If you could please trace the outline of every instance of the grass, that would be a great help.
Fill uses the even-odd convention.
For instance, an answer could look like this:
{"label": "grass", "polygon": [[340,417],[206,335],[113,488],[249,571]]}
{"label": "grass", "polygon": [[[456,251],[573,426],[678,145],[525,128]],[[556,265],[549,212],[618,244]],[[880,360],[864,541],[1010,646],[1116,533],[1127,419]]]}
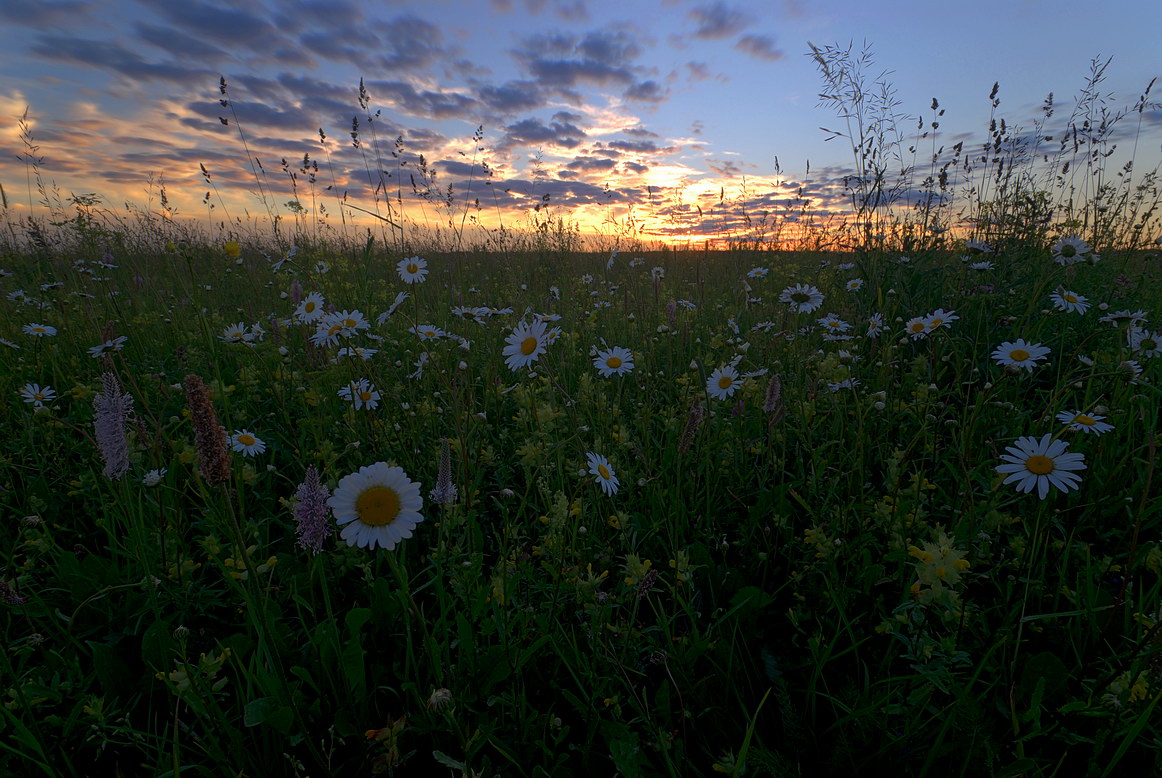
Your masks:
{"label": "grass", "polygon": [[[1162,693],[1158,476],[1159,336],[1132,314],[1162,297],[1162,274],[1139,229],[1018,219],[1026,190],[1011,182],[972,236],[989,250],[974,257],[948,236],[907,243],[934,215],[894,220],[865,182],[853,187],[855,209],[885,233],[852,228],[853,252],[743,250],[583,252],[571,237],[496,250],[425,250],[427,280],[406,286],[395,270],[405,239],[340,242],[300,233],[293,254],[238,234],[209,239],[148,218],[133,231],[92,218],[91,203],[75,202],[75,217],[12,227],[1,264],[10,313],[0,327],[8,368],[0,377],[3,637],[0,768],[12,775],[529,775],[726,775],[1105,776],[1162,769],[1156,707]],[[423,522],[392,551],[352,547],[332,536],[317,554],[299,542],[295,497],[312,466],[328,488],[375,461],[397,465],[421,485]],[[1020,493],[996,471],[1008,446],[1047,434],[1085,456],[1076,490]],[[530,369],[509,370],[501,353],[512,328],[535,313],[560,315],[560,333]],[[332,310],[363,312],[371,324],[320,347],[294,312],[303,296],[317,291]],[[229,434],[246,429],[266,444],[261,454],[229,452],[187,390],[190,374],[206,383],[210,409]],[[1019,339],[1050,349],[1031,369],[1001,367],[991,353]],[[1055,263],[1055,240],[1082,231],[1102,252],[1088,262]],[[592,365],[596,349],[631,348],[634,370],[606,378]],[[825,298],[818,310],[797,313],[779,295],[795,283],[814,285]],[[1103,416],[1114,429],[1101,435],[1069,430],[1056,416],[1065,410]],[[338,390],[364,378],[380,393],[378,408],[357,410]],[[587,453],[607,456],[620,487],[607,495],[589,471]],[[904,324],[940,308],[959,318],[910,338]],[[1086,313],[1061,311],[1049,295],[1067,290],[1090,300]],[[431,501],[444,457],[455,499]],[[842,51],[817,49],[833,76],[847,71]],[[432,324],[452,336],[422,342],[410,328]],[[370,359],[337,355],[339,345],[376,349]],[[90,357],[89,349],[123,335],[123,347]],[[729,388],[709,377],[729,365],[737,376]],[[461,317],[455,306],[513,309]],[[42,388],[39,408],[20,392],[29,382]],[[55,327],[53,336],[25,333],[32,323]],[[248,341],[225,334],[241,321]],[[884,331],[865,334],[877,313]]]}

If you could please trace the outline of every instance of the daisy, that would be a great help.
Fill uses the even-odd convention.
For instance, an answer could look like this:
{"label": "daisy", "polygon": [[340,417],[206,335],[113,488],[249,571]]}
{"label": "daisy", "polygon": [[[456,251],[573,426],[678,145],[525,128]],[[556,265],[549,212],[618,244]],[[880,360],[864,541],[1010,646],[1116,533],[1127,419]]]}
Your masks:
{"label": "daisy", "polygon": [[651,277],[655,282],[660,280],[665,277],[665,268],[660,266],[656,266],[651,269]]}
{"label": "daisy", "polygon": [[329,319],[330,323],[339,325],[342,329],[344,335],[349,336],[354,334],[358,329],[366,329],[370,327],[369,323],[362,313],[357,309],[349,312],[344,310],[331,315]]}
{"label": "daisy", "polygon": [[1005,367],[1024,368],[1031,373],[1037,362],[1050,354],[1052,350],[1039,344],[1028,343],[1021,338],[1014,342],[1004,342],[992,352],[992,358],[1000,365]]}
{"label": "daisy", "polygon": [[358,357],[364,361],[368,360],[377,353],[377,349],[371,349],[360,347],[345,347],[338,350],[337,356],[341,357],[346,356]]}
{"label": "daisy", "polygon": [[57,396],[55,392],[50,386],[46,385],[42,387],[39,384],[27,383],[19,391],[25,403],[31,403],[35,408],[43,407],[45,403],[51,402],[55,400]]}
{"label": "daisy", "polygon": [[613,375],[623,375],[633,370],[634,366],[632,351],[623,347],[614,347],[604,351],[599,350],[592,363],[604,378]]}
{"label": "daisy", "polygon": [[316,262],[315,267],[315,271],[320,274],[325,274],[329,272],[330,267],[328,263],[321,260]]}
{"label": "daisy", "polygon": [[424,520],[420,512],[423,505],[420,483],[411,481],[403,469],[383,462],[376,462],[342,478],[327,502],[342,529],[340,535],[349,545],[374,550],[377,545],[389,551],[393,550],[401,540],[412,537],[415,527]]}
{"label": "daisy", "polygon": [[992,262],[986,260],[984,261],[974,262],[969,265],[969,269],[980,271],[989,271],[994,269]]}
{"label": "daisy", "polygon": [[1057,419],[1064,424],[1069,425],[1069,431],[1081,431],[1098,436],[1114,429],[1113,425],[1102,421],[1106,416],[1084,414],[1079,412],[1064,411],[1057,414]]}
{"label": "daisy", "polygon": [[849,291],[857,291],[862,287],[864,282],[863,279],[856,278],[849,280],[846,284],[846,289]]}
{"label": "daisy", "polygon": [[239,322],[229,326],[225,329],[220,337],[221,340],[228,343],[243,343],[246,335],[246,326],[243,322]]}
{"label": "daisy", "polygon": [[1147,329],[1134,326],[1131,326],[1128,332],[1129,345],[1132,350],[1146,357],[1155,357],[1162,353],[1162,331],[1151,332]]}
{"label": "daisy", "polygon": [[297,320],[304,322],[309,323],[319,320],[324,314],[323,307],[325,303],[324,296],[320,293],[316,292],[312,292],[303,299],[296,310],[294,315]]}
{"label": "daisy", "polygon": [[245,456],[253,456],[265,452],[265,443],[250,432],[246,430],[238,430],[230,438],[231,447],[234,451],[242,453]]}
{"label": "daisy", "polygon": [[1079,295],[1071,291],[1060,290],[1051,294],[1050,298],[1056,308],[1060,311],[1083,314],[1089,309],[1090,305],[1085,297]]}
{"label": "daisy", "polygon": [[410,331],[422,340],[434,340],[445,336],[445,332],[439,328],[428,324],[413,326]]}
{"label": "daisy", "polygon": [[333,346],[338,344],[339,340],[344,334],[343,328],[339,323],[328,320],[324,320],[318,324],[316,332],[310,336],[311,343],[318,347]]}
{"label": "daisy", "polygon": [[740,382],[738,373],[735,367],[731,365],[726,365],[715,370],[707,380],[707,392],[718,399],[726,399],[732,396],[736,392]]}
{"label": "daisy", "polygon": [[381,314],[377,318],[377,324],[381,325],[391,317],[396,312],[399,307],[410,295],[406,292],[399,292],[388,310]]}
{"label": "daisy", "polygon": [[1051,248],[1055,263],[1065,266],[1085,261],[1085,255],[1091,253],[1093,249],[1077,236],[1068,236],[1059,239]]}
{"label": "daisy", "polygon": [[842,333],[851,329],[851,325],[839,318],[834,314],[830,314],[817,320],[819,324],[823,327],[825,331]]}
{"label": "daisy", "polygon": [[907,334],[911,336],[913,340],[917,340],[926,336],[929,330],[927,324],[926,317],[919,316],[911,319],[905,324],[905,330]]}
{"label": "daisy", "polygon": [[35,323],[31,323],[23,326],[23,333],[36,337],[55,336],[57,332],[56,328],[46,325]]}
{"label": "daisy", "polygon": [[873,339],[878,337],[883,332],[884,326],[882,313],[876,313],[869,317],[866,336]]}
{"label": "daisy", "polygon": [[1017,439],[1014,446],[1006,447],[1008,453],[1000,456],[1006,463],[994,468],[999,473],[1008,474],[1003,484],[1015,483],[1018,492],[1029,493],[1036,487],[1040,499],[1046,499],[1051,484],[1064,492],[1078,488],[1080,476],[1070,471],[1086,469],[1083,453],[1065,453],[1069,445],[1062,440],[1053,440],[1051,434],[1046,434],[1039,440],[1030,436],[1024,436]]}
{"label": "daisy", "polygon": [[968,240],[965,243],[965,247],[969,252],[978,253],[990,253],[994,249],[987,243],[982,241]]}
{"label": "daisy", "polygon": [[644,258],[638,257],[633,257],[629,262],[629,267],[637,267],[641,265],[645,262]]}
{"label": "daisy", "polygon": [[418,256],[402,259],[397,265],[397,271],[400,277],[403,282],[410,285],[418,283],[423,283],[428,272],[427,268],[428,264],[425,260]]}
{"label": "daisy", "polygon": [[1107,322],[1115,324],[1115,325],[1128,322],[1130,326],[1136,326],[1147,322],[1147,316],[1144,310],[1132,311],[1126,309],[1122,309],[1105,315],[1099,318],[1098,322]]}
{"label": "daisy", "polygon": [[155,487],[163,480],[168,471],[168,468],[152,469],[141,478],[141,483],[147,487]]}
{"label": "daisy", "polygon": [[796,313],[809,313],[815,311],[822,305],[824,298],[823,294],[814,286],[802,284],[786,287],[780,295],[779,300],[789,304]]}
{"label": "daisy", "polygon": [[589,472],[595,476],[597,482],[608,497],[618,492],[619,484],[615,471],[605,457],[590,451],[587,455]]}
{"label": "daisy", "polygon": [[844,389],[853,389],[862,383],[857,379],[848,378],[842,381],[828,384],[829,390],[834,393]]}
{"label": "daisy", "polygon": [[533,363],[545,352],[548,341],[546,337],[546,326],[544,322],[534,322],[527,324],[522,321],[514,328],[512,333],[506,338],[506,345],[501,354],[506,357],[506,363],[514,372]]}
{"label": "daisy", "polygon": [[373,385],[364,377],[350,383],[339,390],[337,395],[352,404],[355,410],[372,410],[377,407],[380,395]]}
{"label": "daisy", "polygon": [[127,336],[120,336],[90,348],[89,347],[88,352],[92,357],[97,358],[113,352],[122,350],[124,344],[127,340]]}
{"label": "daisy", "polygon": [[587,285],[592,283],[594,279],[591,274],[586,273],[582,275],[580,279],[582,283]]}
{"label": "daisy", "polygon": [[241,246],[239,242],[231,240],[226,242],[223,247],[226,254],[232,258],[239,258],[241,253]]}
{"label": "daisy", "polygon": [[945,311],[941,307],[924,319],[929,331],[934,331],[942,327],[951,328],[951,322],[959,319],[959,316],[954,315],[954,311]]}
{"label": "daisy", "polygon": [[754,267],[747,273],[747,277],[753,279],[758,279],[766,277],[769,273],[769,269],[764,267]]}

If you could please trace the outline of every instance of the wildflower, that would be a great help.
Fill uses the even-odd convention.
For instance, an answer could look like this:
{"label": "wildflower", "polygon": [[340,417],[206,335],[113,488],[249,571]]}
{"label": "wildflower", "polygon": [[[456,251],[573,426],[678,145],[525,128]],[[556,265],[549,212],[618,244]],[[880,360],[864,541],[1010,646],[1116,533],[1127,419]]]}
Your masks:
{"label": "wildflower", "polygon": [[451,470],[451,447],[449,442],[445,437],[442,441],[438,467],[438,473],[436,487],[429,493],[429,498],[433,504],[450,504],[456,502],[458,495],[458,490],[452,479]]}
{"label": "wildflower", "polygon": [[844,389],[853,389],[862,383],[857,379],[848,378],[842,381],[828,384],[829,390],[834,393]]}
{"label": "wildflower", "polygon": [[183,387],[185,391],[195,434],[195,445],[203,478],[208,484],[212,485],[229,480],[230,472],[225,429],[220,426],[209,396],[209,389],[198,374],[188,374],[183,381]]}
{"label": "wildflower", "polygon": [[421,484],[410,480],[402,468],[382,462],[376,462],[342,478],[333,494],[326,501],[342,529],[340,535],[350,545],[374,550],[377,545],[389,551],[404,539],[411,538],[417,525],[423,521],[421,513],[423,499],[420,493]]}
{"label": "wildflower", "polygon": [[223,332],[220,338],[223,342],[232,343],[243,343],[246,335],[246,325],[239,321],[238,323],[228,326]]}
{"label": "wildflower", "polygon": [[594,279],[591,274],[586,273],[581,276],[580,279],[582,283],[588,285],[592,283]]}
{"label": "wildflower", "polygon": [[320,347],[337,345],[344,332],[342,325],[337,322],[331,321],[330,318],[319,322],[316,332],[310,336],[311,343]]}
{"label": "wildflower", "polygon": [[380,394],[367,378],[360,378],[338,390],[338,396],[346,400],[352,404],[355,410],[372,410],[376,408],[380,398]]}
{"label": "wildflower", "polygon": [[852,279],[846,282],[846,289],[849,291],[858,291],[862,287],[864,283],[863,279],[855,278],[857,279]]}
{"label": "wildflower", "polygon": [[594,366],[604,378],[613,375],[623,375],[633,370],[634,366],[632,351],[623,347],[614,347],[603,351],[599,351],[593,361]]}
{"label": "wildflower", "polygon": [[[912,545],[908,545],[908,553],[917,560],[916,568],[920,584],[932,587],[925,595],[920,595],[925,599],[936,599],[945,593],[945,587],[955,587],[960,581],[962,572],[971,566],[965,558],[965,552],[955,547],[953,541],[941,530],[935,542],[925,542],[922,548]],[[949,596],[954,596],[953,592],[948,592]]]}
{"label": "wildflower", "polygon": [[546,323],[534,321],[530,325],[522,321],[514,328],[512,333],[506,338],[506,345],[501,354],[506,357],[506,363],[514,372],[533,363],[547,350]]}
{"label": "wildflower", "polygon": [[779,422],[785,415],[786,411],[782,395],[782,384],[780,374],[773,374],[765,394],[763,408],[764,413],[767,413],[769,417],[769,424],[774,424]]}
{"label": "wildflower", "polygon": [[418,256],[402,259],[397,265],[397,271],[400,277],[403,282],[410,285],[426,281],[427,269],[428,265],[427,261]]}
{"label": "wildflower", "polygon": [[696,433],[704,418],[704,411],[700,396],[695,395],[691,403],[688,413],[686,422],[679,445],[679,451],[683,453],[689,449],[693,442]]}
{"label": "wildflower", "polygon": [[1085,261],[1086,255],[1092,252],[1092,248],[1083,240],[1077,236],[1066,236],[1058,240],[1050,249],[1056,263],[1063,266],[1074,264]]}
{"label": "wildflower", "polygon": [[747,273],[747,277],[751,279],[756,279],[765,278],[769,273],[769,269],[765,267],[754,267]]}
{"label": "wildflower", "polygon": [[1014,342],[1004,342],[993,351],[991,356],[999,365],[1016,369],[1023,368],[1030,372],[1035,368],[1036,362],[1045,358],[1050,353],[1050,349],[1039,344],[1030,344],[1021,339]]}
{"label": "wildflower", "polygon": [[377,317],[377,324],[381,325],[391,317],[397,311],[399,307],[410,295],[406,292],[399,292],[389,309]]}
{"label": "wildflower", "polygon": [[1133,311],[1127,310],[1120,310],[1107,314],[1099,318],[1098,322],[1106,322],[1114,324],[1128,323],[1131,327],[1146,323],[1147,321],[1147,316],[1144,310]]}
{"label": "wildflower", "polygon": [[23,325],[23,332],[28,335],[38,337],[55,336],[57,333],[57,329],[48,325],[33,323]]}
{"label": "wildflower", "polygon": [[660,266],[656,266],[651,269],[651,278],[655,283],[659,281],[665,277],[665,269]]}
{"label": "wildflower", "polygon": [[1107,417],[1099,415],[1089,415],[1074,411],[1061,411],[1056,418],[1062,423],[1068,425],[1069,431],[1081,431],[1098,436],[1114,429],[1113,425],[1101,421]]}
{"label": "wildflower", "polygon": [[878,337],[883,332],[884,326],[884,318],[882,313],[876,313],[869,317],[866,336],[873,339]]}
{"label": "wildflower", "polygon": [[994,269],[993,262],[985,260],[971,263],[969,266],[970,269],[980,271],[989,271]]}
{"label": "wildflower", "polygon": [[802,284],[787,287],[781,292],[779,300],[790,305],[796,313],[810,313],[820,308],[824,300],[823,294],[814,286]]}
{"label": "wildflower", "polygon": [[944,311],[941,307],[924,319],[925,323],[929,331],[934,331],[942,327],[951,328],[951,322],[958,320],[958,316],[954,315],[954,311]]}
{"label": "wildflower", "polygon": [[316,554],[320,552],[332,532],[327,519],[327,502],[331,492],[322,483],[317,469],[313,465],[308,467],[303,484],[299,485],[295,493],[294,515],[297,531],[297,544],[302,548]]}
{"label": "wildflower", "polygon": [[817,320],[819,325],[824,327],[825,331],[834,332],[845,332],[851,329],[851,325],[837,317],[835,314],[830,314]]}
{"label": "wildflower", "polygon": [[619,252],[619,248],[614,248],[606,264],[606,270],[612,269],[615,259]]}
{"label": "wildflower", "polygon": [[1050,298],[1057,310],[1065,312],[1084,314],[1089,309],[1090,305],[1085,297],[1079,295],[1074,292],[1059,289],[1059,290],[1051,294]]}
{"label": "wildflower", "polygon": [[645,259],[641,257],[633,257],[629,262],[629,267],[637,267],[645,263]]}
{"label": "wildflower", "polygon": [[328,263],[324,261],[320,260],[315,263],[315,271],[319,274],[325,274],[329,272],[330,267]]}
{"label": "wildflower", "polygon": [[1014,446],[1006,447],[1007,454],[1000,456],[1007,463],[995,467],[996,472],[1008,475],[1002,483],[1015,483],[1018,492],[1029,493],[1036,487],[1040,499],[1045,499],[1051,485],[1064,492],[1077,488],[1081,477],[1072,471],[1086,469],[1083,453],[1065,453],[1069,445],[1062,440],[1053,440],[1051,434],[1046,434],[1039,440],[1030,436],[1024,436],[1017,439]]}
{"label": "wildflower", "polygon": [[725,365],[712,372],[707,382],[707,392],[718,399],[726,399],[732,397],[739,387],[739,373],[733,365]]}
{"label": "wildflower", "polygon": [[56,391],[47,385],[43,386],[33,383],[26,383],[19,391],[24,402],[33,404],[34,407],[38,408],[43,407],[45,403],[50,403],[57,398]]}
{"label": "wildflower", "polygon": [[991,253],[994,249],[987,243],[982,241],[968,240],[965,243],[965,248],[971,253]]}
{"label": "wildflower", "polygon": [[102,373],[102,392],[94,396],[93,405],[95,413],[94,424],[95,437],[105,466],[103,472],[105,476],[113,480],[119,479],[130,468],[128,443],[126,427],[134,401],[132,395],[122,393],[120,384],[112,373]]}
{"label": "wildflower", "polygon": [[168,468],[152,469],[142,477],[141,482],[145,487],[155,487],[163,480],[168,471]]}
{"label": "wildflower", "polygon": [[684,299],[680,299],[676,301],[676,305],[684,310],[692,311],[697,309],[697,304],[689,300]]}
{"label": "wildflower", "polygon": [[13,342],[3,338],[0,338],[0,343],[10,348],[18,350],[21,349],[19,345]]}
{"label": "wildflower", "polygon": [[599,454],[590,451],[587,455],[589,472],[595,476],[597,482],[608,497],[618,492],[619,482],[615,472],[606,458]]}
{"label": "wildflower", "polygon": [[127,336],[119,336],[96,346],[88,348],[88,352],[92,357],[97,358],[113,352],[122,350],[124,344],[127,340]]}
{"label": "wildflower", "polygon": [[348,356],[357,357],[365,361],[368,360],[379,352],[375,349],[371,349],[362,347],[343,347],[337,353],[338,357]]}
{"label": "wildflower", "polygon": [[324,310],[325,298],[320,292],[312,292],[302,299],[293,316],[300,321],[307,323],[311,323],[320,319],[324,314]]}
{"label": "wildflower", "polygon": [[326,320],[331,325],[338,325],[342,330],[342,334],[347,337],[354,335],[359,329],[367,329],[371,326],[362,313],[357,309],[349,312],[345,310],[330,315]]}
{"label": "wildflower", "polygon": [[230,444],[234,451],[242,453],[245,456],[253,456],[265,452],[265,443],[250,432],[246,430],[238,430],[230,438]]}
{"label": "wildflower", "polygon": [[241,254],[241,244],[237,241],[232,240],[226,242],[223,247],[224,251],[229,257],[237,259]]}
{"label": "wildflower", "polygon": [[1154,357],[1162,353],[1162,331],[1151,332],[1144,328],[1131,326],[1127,332],[1130,349],[1146,357]]}
{"label": "wildflower", "polygon": [[917,340],[926,336],[929,330],[927,324],[926,317],[919,316],[911,318],[905,325],[905,332],[911,336],[913,340]]}
{"label": "wildflower", "polygon": [[424,324],[420,325],[416,325],[409,330],[421,340],[434,340],[445,336],[447,334],[441,329],[429,324]]}

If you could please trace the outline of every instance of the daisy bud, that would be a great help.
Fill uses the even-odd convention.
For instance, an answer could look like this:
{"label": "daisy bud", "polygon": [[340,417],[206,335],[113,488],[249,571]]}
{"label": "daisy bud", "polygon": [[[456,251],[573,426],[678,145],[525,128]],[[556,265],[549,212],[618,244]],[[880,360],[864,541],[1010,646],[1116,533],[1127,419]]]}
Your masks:
{"label": "daisy bud", "polygon": [[126,426],[133,403],[133,396],[122,393],[120,385],[113,373],[102,373],[103,392],[96,395],[93,400],[95,415],[94,423],[95,435],[100,452],[105,464],[104,475],[112,480],[118,480],[130,467]]}
{"label": "daisy bud", "polygon": [[209,390],[200,376],[196,374],[188,374],[183,382],[188,406],[190,410],[195,434],[195,443],[202,475],[207,484],[212,485],[229,481],[230,471],[226,431],[219,423],[209,395]]}

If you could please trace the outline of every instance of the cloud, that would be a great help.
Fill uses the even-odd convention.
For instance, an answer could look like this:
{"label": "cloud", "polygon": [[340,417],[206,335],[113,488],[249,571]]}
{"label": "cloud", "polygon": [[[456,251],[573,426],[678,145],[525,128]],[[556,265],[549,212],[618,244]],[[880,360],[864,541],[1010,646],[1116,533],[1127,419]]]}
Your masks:
{"label": "cloud", "polygon": [[61,2],[46,2],[42,0],[5,0],[0,6],[0,22],[16,24],[39,28],[50,27],[59,27],[62,23],[76,25],[88,16],[93,7],[93,3],[74,0],[65,0]]}
{"label": "cloud", "polygon": [[613,169],[617,164],[615,160],[607,158],[599,158],[584,157],[573,160],[566,165],[568,169],[588,172],[595,171],[608,171]]}
{"label": "cloud", "polygon": [[196,69],[165,62],[151,62],[116,43],[97,41],[67,36],[43,35],[28,49],[32,54],[48,60],[79,65],[86,68],[98,66],[135,80],[146,81],[166,81],[192,88],[199,84],[204,85],[218,74],[208,69]]}
{"label": "cloud", "polygon": [[538,119],[530,118],[506,126],[504,136],[498,145],[503,148],[519,145],[537,146],[542,145],[553,145],[571,149],[577,147],[586,136],[585,132],[574,124],[556,122],[546,125]]}
{"label": "cloud", "polygon": [[695,38],[708,39],[719,39],[728,37],[739,32],[753,21],[753,17],[743,12],[730,8],[722,2],[716,2],[712,4],[696,6],[687,13],[687,17],[695,21],[697,27],[693,34]]}
{"label": "cloud", "polygon": [[735,45],[735,48],[756,58],[768,61],[776,61],[784,58],[784,52],[775,48],[774,39],[768,36],[751,34],[741,37]]}
{"label": "cloud", "polygon": [[526,39],[521,47],[511,53],[530,75],[546,86],[556,88],[571,88],[583,83],[604,86],[612,83],[630,86],[636,80],[631,67],[642,51],[633,36],[624,30],[592,31],[581,38],[561,33],[533,36]]}
{"label": "cloud", "polygon": [[409,83],[398,81],[391,82],[368,82],[367,87],[372,96],[373,100],[380,99],[392,104],[398,109],[417,117],[436,119],[456,119],[472,115],[479,104],[473,97],[456,92],[438,92],[426,90],[418,90]]}
{"label": "cloud", "polygon": [[174,57],[184,60],[197,60],[211,65],[228,60],[229,56],[225,51],[204,41],[184,34],[172,28],[138,22],[134,27],[137,37]]}
{"label": "cloud", "polygon": [[672,151],[672,148],[660,149],[654,142],[646,140],[640,141],[615,140],[608,143],[608,147],[622,151],[646,154],[666,153]]}
{"label": "cloud", "polygon": [[275,44],[285,40],[274,25],[268,20],[239,8],[224,8],[210,5],[199,0],[182,0],[178,3],[171,0],[137,0],[138,3],[152,9],[187,31],[205,40],[218,40],[247,46],[249,50],[275,49]]}
{"label": "cloud", "polygon": [[648,102],[657,103],[665,100],[668,92],[655,81],[648,80],[631,86],[624,91],[623,95],[626,99],[641,102]]}
{"label": "cloud", "polygon": [[492,110],[504,115],[531,111],[541,107],[547,102],[540,86],[535,80],[508,81],[500,86],[486,85],[478,88],[476,94],[479,101]]}

